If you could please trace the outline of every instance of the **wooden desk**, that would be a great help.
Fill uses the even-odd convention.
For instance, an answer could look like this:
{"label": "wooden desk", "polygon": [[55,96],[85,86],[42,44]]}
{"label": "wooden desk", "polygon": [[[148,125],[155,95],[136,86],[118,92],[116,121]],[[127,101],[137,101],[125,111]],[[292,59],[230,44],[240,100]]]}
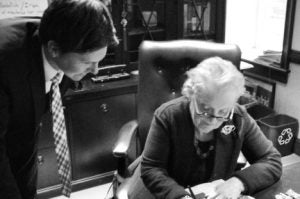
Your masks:
{"label": "wooden desk", "polygon": [[[88,79],[82,82],[82,88],[74,90],[70,88],[63,98],[63,102],[65,107],[65,114],[69,144],[72,162],[72,190],[76,191],[112,181],[113,174],[117,167],[117,161],[112,154],[112,147],[116,140],[118,132],[122,125],[131,120],[136,119],[136,97],[138,78],[134,76],[128,79],[102,83],[94,83]],[[53,141],[53,137],[50,112],[43,122],[42,129],[40,135],[38,179],[38,199],[47,199],[60,194],[60,182],[57,174],[56,162],[56,158]]]}
{"label": "wooden desk", "polygon": [[283,169],[283,173],[281,179],[276,183],[268,188],[257,193],[253,196],[257,199],[271,199],[275,198],[275,195],[281,192],[284,193],[288,190],[292,189],[298,193],[300,192],[300,164],[299,162],[284,167]]}
{"label": "wooden desk", "polygon": [[[283,173],[281,178],[278,182],[267,188],[257,193],[253,196],[256,199],[275,199],[275,195],[280,193],[284,193],[291,189],[297,192],[298,193],[300,193],[300,163],[299,161],[283,167]],[[197,194],[196,197],[198,199],[204,198],[201,194]],[[194,188],[196,187],[193,187],[193,191],[197,193]]]}

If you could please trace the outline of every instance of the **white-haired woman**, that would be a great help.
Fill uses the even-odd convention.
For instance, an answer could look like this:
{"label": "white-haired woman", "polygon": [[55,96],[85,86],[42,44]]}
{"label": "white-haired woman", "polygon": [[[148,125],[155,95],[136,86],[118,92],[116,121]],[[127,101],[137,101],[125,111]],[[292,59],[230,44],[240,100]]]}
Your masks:
{"label": "white-haired woman", "polygon": [[[220,199],[237,199],[242,193],[252,194],[274,183],[281,177],[282,167],[279,154],[257,125],[254,119],[250,117],[245,109],[237,104],[237,100],[244,92],[244,77],[231,62],[222,59],[218,57],[213,57],[205,60],[187,72],[188,77],[182,88],[183,96],[161,105],[155,112],[142,157],[141,166],[141,176],[145,186],[155,198],[168,199],[188,198],[192,196],[186,191],[185,187],[223,179],[215,188],[215,194],[209,197]],[[236,170],[237,160],[241,150],[250,164],[250,166],[242,170]]]}

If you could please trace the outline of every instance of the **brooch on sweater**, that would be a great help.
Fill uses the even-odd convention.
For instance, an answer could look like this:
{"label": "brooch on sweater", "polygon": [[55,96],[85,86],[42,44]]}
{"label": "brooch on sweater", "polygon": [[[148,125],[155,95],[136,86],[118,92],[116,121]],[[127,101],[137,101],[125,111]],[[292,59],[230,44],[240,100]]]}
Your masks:
{"label": "brooch on sweater", "polygon": [[221,130],[221,133],[225,134],[226,135],[227,135],[234,131],[236,128],[234,125],[230,124],[227,124],[229,125],[225,125]]}
{"label": "brooch on sweater", "polygon": [[226,135],[228,135],[236,129],[236,128],[232,123],[232,121],[234,113],[234,109],[232,109],[232,110],[229,117],[229,121],[227,121],[226,126],[225,124],[221,130],[221,134],[222,133]]}

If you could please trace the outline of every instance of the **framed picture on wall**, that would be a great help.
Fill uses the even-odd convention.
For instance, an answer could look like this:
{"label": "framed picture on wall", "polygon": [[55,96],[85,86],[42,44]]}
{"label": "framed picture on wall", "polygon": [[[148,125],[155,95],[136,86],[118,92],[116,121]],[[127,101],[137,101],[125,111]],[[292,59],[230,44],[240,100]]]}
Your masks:
{"label": "framed picture on wall", "polygon": [[246,91],[254,98],[260,103],[270,108],[273,108],[274,106],[275,99],[276,83],[274,82],[266,81],[251,75],[252,76],[246,75],[245,74],[245,78],[246,82],[245,83]]}
{"label": "framed picture on wall", "polygon": [[41,17],[45,9],[47,8],[48,4],[48,0],[1,0],[0,3],[0,19],[16,17]]}

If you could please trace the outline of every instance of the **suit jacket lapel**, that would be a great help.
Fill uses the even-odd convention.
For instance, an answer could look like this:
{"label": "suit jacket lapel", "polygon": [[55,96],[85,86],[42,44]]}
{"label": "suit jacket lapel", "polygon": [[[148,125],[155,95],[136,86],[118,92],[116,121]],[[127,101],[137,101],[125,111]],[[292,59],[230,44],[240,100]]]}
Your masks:
{"label": "suit jacket lapel", "polygon": [[35,116],[35,124],[37,125],[40,121],[40,119],[45,110],[46,104],[45,83],[45,79],[43,65],[41,50],[41,46],[38,40],[38,36],[36,32],[32,40],[31,52],[29,52],[31,55],[31,60],[29,60],[29,64],[31,67],[31,71],[29,75],[29,81],[31,88],[32,95],[33,99]]}

